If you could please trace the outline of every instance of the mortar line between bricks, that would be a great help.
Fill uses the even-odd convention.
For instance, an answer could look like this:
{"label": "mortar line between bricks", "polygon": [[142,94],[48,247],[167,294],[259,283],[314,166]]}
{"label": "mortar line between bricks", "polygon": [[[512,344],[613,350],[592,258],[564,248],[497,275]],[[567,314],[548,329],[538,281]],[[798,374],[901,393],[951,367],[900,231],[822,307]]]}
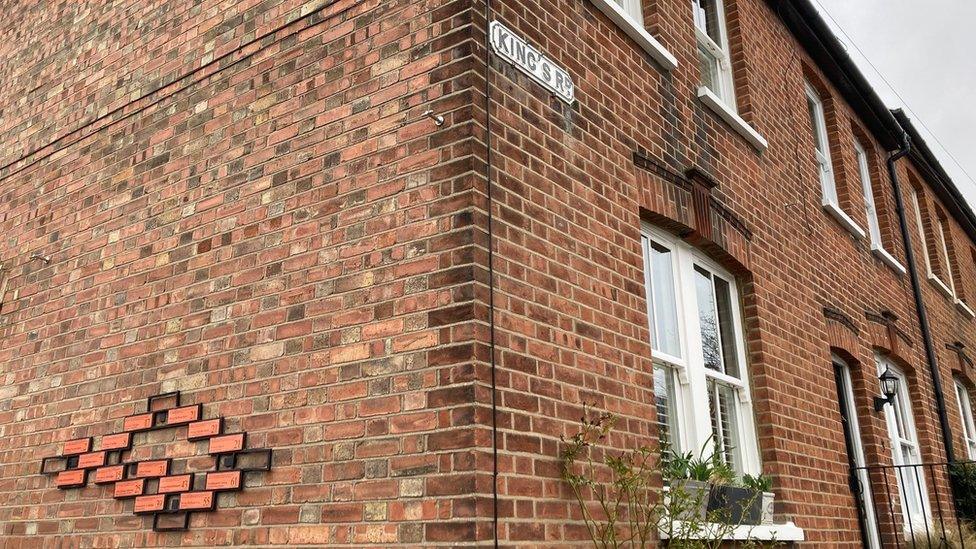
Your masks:
{"label": "mortar line between bricks", "polygon": [[353,4],[341,9],[317,22],[308,23],[304,28],[292,32],[265,45],[258,43],[297,23],[306,21],[319,13],[346,0],[334,0],[293,21],[287,22],[264,34],[182,75],[167,83],[76,128],[42,146],[22,155],[0,167],[1,172],[31,157],[69,137],[95,125],[156,94],[236,54],[253,45],[259,44],[255,50],[224,66],[219,66],[214,70],[189,83],[155,99],[101,126],[82,136],[0,176],[2,182],[92,135],[128,119],[195,85],[248,59],[271,46],[298,34],[303,31],[342,16],[364,3],[360,0],[352,0]]}
{"label": "mortar line between bricks", "polygon": [[[175,19],[187,13],[191,9],[185,8],[181,11],[172,13],[170,18],[156,21],[156,28],[166,27]],[[34,105],[35,110],[29,110],[26,114],[29,118],[43,113],[45,104],[43,100],[41,103]],[[128,79],[127,84],[133,80],[133,74],[144,67],[145,63],[137,67],[131,67],[129,73],[124,76]],[[173,36],[163,43],[159,45],[160,49],[178,40],[180,36]],[[29,153],[26,153],[9,163],[15,163],[21,160],[25,157],[42,148],[51,145],[49,143]],[[143,7],[139,16],[143,18],[155,10],[145,7]],[[99,58],[92,61],[94,62],[102,62],[105,57],[111,56],[113,52],[107,52]],[[55,62],[54,57],[50,57],[51,61],[40,68],[42,72]],[[0,83],[0,96],[7,95],[8,89]],[[24,75],[22,73],[10,74],[10,82]],[[129,19],[133,13],[128,11],[123,14],[122,19]],[[35,90],[40,88],[41,84],[38,87],[28,91],[24,96],[30,96]],[[9,104],[0,105],[0,110],[9,107]],[[38,135],[37,132],[30,137]],[[134,8],[130,8],[134,12]]]}

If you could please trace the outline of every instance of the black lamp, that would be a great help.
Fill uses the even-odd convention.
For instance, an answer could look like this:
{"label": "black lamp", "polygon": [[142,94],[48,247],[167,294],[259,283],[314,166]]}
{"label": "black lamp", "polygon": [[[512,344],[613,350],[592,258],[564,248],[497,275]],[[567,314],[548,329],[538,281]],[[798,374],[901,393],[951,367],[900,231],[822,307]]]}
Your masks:
{"label": "black lamp", "polygon": [[899,378],[886,366],[885,370],[879,377],[880,384],[884,397],[874,397],[874,403],[875,411],[880,412],[886,404],[892,403],[898,391]]}

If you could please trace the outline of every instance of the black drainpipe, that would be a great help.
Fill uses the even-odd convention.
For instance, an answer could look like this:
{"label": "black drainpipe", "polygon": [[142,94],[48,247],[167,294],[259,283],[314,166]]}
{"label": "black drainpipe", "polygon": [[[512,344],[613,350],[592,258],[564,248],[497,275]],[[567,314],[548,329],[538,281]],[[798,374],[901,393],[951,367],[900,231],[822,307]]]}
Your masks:
{"label": "black drainpipe", "polygon": [[887,165],[893,189],[905,253],[908,273],[911,281],[919,324],[931,376],[944,446],[946,461],[950,463],[955,462],[952,440],[941,379],[941,374],[930,329],[914,254],[907,222],[903,198],[896,169],[895,163],[911,151],[911,141],[907,132],[902,133],[902,147],[888,156]]}

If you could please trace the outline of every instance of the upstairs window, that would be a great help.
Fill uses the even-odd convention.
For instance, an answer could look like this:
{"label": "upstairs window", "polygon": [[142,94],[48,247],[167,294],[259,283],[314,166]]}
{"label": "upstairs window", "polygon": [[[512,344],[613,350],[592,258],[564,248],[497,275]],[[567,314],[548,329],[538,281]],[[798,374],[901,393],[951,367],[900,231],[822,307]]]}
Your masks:
{"label": "upstairs window", "polygon": [[868,155],[865,148],[859,140],[855,139],[854,144],[855,154],[864,197],[864,201],[871,243],[873,249],[883,249],[881,237],[880,227],[869,166]]}
{"label": "upstairs window", "polygon": [[931,262],[928,250],[925,227],[923,221],[921,205],[921,200],[919,196],[919,191],[914,187],[910,187],[910,195],[915,215],[915,220],[919,235],[919,240],[928,275],[930,278],[934,276],[933,274]]}
{"label": "upstairs window", "polygon": [[958,380],[955,381],[957,399],[959,407],[964,439],[966,445],[968,458],[971,460],[976,460],[976,423],[974,420],[969,392],[967,388]]}
{"label": "upstairs window", "polygon": [[939,258],[944,270],[944,274],[947,281],[951,296],[955,298],[956,292],[954,278],[954,267],[951,261],[951,256],[949,252],[949,240],[950,236],[946,220],[941,216],[937,216],[935,225]]}
{"label": "upstairs window", "polygon": [[828,137],[823,104],[819,95],[808,83],[806,89],[806,96],[809,115],[814,136],[815,156],[819,170],[819,177],[822,189],[823,205],[831,205],[839,209],[839,202],[830,155]]}
{"label": "upstairs window", "polygon": [[724,8],[722,0],[691,0],[696,30],[701,76],[701,85],[707,88],[713,93],[727,106],[735,111],[735,99]]}
{"label": "upstairs window", "polygon": [[759,460],[745,365],[745,349],[739,296],[734,278],[681,240],[645,226],[642,237],[644,254],[646,292],[654,369],[655,397],[662,441],[676,451],[697,452],[708,444],[719,457],[740,473],[758,473]]}
{"label": "upstairs window", "polygon": [[641,0],[611,0],[615,3],[620,6],[623,11],[636,23],[642,26],[643,24],[643,17]]}

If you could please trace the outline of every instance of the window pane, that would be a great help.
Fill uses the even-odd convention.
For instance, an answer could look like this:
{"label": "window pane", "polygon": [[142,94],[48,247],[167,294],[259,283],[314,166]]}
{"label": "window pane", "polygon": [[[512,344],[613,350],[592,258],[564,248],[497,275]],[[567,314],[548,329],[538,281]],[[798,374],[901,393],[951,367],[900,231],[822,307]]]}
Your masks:
{"label": "window pane", "polygon": [[678,417],[675,389],[674,371],[665,365],[654,365],[654,387],[660,437],[662,447],[671,449],[677,452],[681,451]]}
{"label": "window pane", "polygon": [[701,84],[721,97],[720,73],[719,61],[706,47],[699,45],[699,58],[701,73]]}
{"label": "window pane", "polygon": [[714,283],[718,317],[724,372],[728,375],[735,377],[740,377],[733,312],[732,311],[732,300],[730,286],[725,280],[714,276]]}
{"label": "window pane", "polygon": [[734,471],[741,471],[741,465],[737,455],[738,445],[738,420],[736,411],[737,403],[734,389],[726,385],[710,380],[709,385],[709,404],[711,419],[712,433],[714,438],[715,448],[724,463],[728,464]]}
{"label": "window pane", "polygon": [[719,18],[720,14],[718,0],[693,0],[692,4],[695,14],[694,18],[697,26],[719,46],[723,48],[722,26]]}
{"label": "window pane", "polygon": [[863,147],[855,140],[855,150],[860,177],[861,178],[864,201],[871,239],[872,244],[880,245],[880,230],[873,193],[873,189],[867,155]]}
{"label": "window pane", "polygon": [[641,5],[641,0],[614,0],[623,10],[628,15],[637,22],[643,24],[643,19]]}
{"label": "window pane", "polygon": [[823,137],[820,132],[820,126],[821,106],[811,97],[807,96],[808,110],[815,139],[815,146],[820,153],[825,155],[826,149]]}
{"label": "window pane", "polygon": [[711,277],[710,273],[699,266],[695,266],[695,281],[703,355],[705,367],[720,372],[724,372],[721,353],[719,327],[716,315],[716,308]]}
{"label": "window pane", "polygon": [[652,349],[677,357],[681,356],[679,340],[678,324],[674,278],[674,256],[673,251],[654,242],[651,242],[651,295],[653,316],[652,321]]}

